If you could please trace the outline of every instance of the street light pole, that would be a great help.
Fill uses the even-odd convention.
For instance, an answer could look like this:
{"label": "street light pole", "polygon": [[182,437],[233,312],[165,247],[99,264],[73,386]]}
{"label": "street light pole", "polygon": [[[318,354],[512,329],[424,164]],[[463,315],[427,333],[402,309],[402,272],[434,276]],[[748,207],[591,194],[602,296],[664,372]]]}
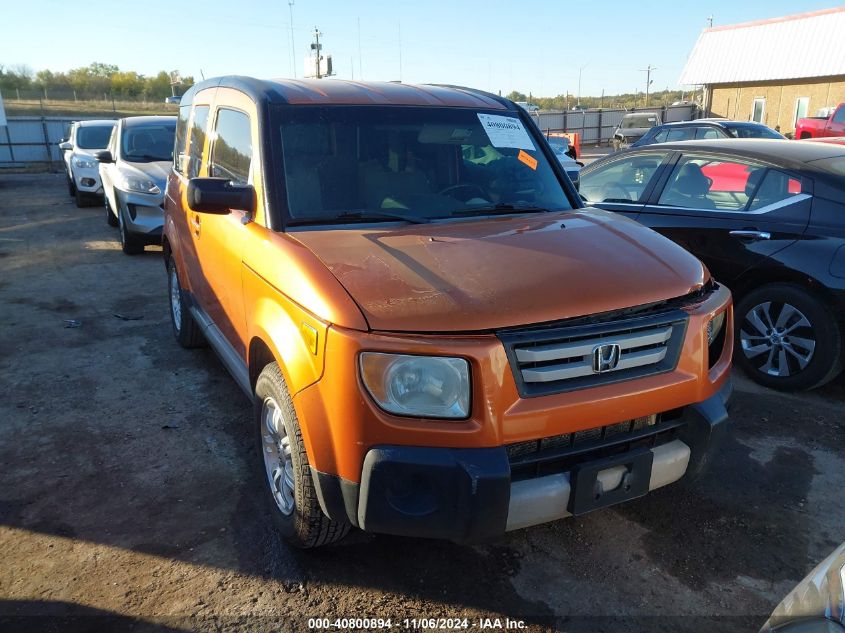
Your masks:
{"label": "street light pole", "polygon": [[588,63],[579,68],[578,89],[577,104],[580,108],[581,85],[582,71],[590,64]]}
{"label": "street light pole", "polygon": [[649,103],[649,94],[650,86],[652,82],[651,77],[651,73],[657,69],[656,67],[652,67],[651,67],[650,63],[647,69],[641,69],[641,72],[647,72],[647,79],[645,97],[645,106],[648,107]]}
{"label": "street light pole", "polygon": [[296,67],[295,54],[294,31],[292,9],[295,0],[288,0],[290,16],[290,27],[291,49],[291,69],[293,78],[296,78],[296,74],[295,65]]}

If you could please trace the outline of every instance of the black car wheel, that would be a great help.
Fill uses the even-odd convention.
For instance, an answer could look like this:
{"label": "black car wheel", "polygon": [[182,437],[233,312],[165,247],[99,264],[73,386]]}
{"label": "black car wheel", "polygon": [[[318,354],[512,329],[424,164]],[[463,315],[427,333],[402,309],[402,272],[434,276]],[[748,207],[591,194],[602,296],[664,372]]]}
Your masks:
{"label": "black car wheel", "polygon": [[843,362],[843,349],[842,334],[836,320],[828,307],[814,295],[800,287],[784,284],[772,284],[758,288],[744,297],[736,306],[736,361],[758,383],[780,390],[805,390],[820,386],[831,380],[841,371]]}
{"label": "black car wheel", "polygon": [[69,196],[73,198],[76,194],[76,188],[73,179],[72,174],[67,173],[67,183]]}
{"label": "black car wheel", "polygon": [[122,249],[123,252],[128,255],[134,255],[143,253],[144,249],[144,242],[137,236],[128,231],[125,224],[122,211],[118,210],[119,238]]}
{"label": "black car wheel", "polygon": [[119,222],[117,217],[111,207],[108,197],[104,193],[104,205],[107,225],[111,227],[118,227]]}

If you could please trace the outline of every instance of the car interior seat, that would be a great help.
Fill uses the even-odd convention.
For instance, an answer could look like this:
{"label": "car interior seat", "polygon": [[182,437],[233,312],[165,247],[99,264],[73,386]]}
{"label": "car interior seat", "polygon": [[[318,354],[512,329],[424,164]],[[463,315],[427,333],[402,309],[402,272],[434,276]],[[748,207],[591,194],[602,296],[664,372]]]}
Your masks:
{"label": "car interior seat", "polygon": [[704,174],[699,164],[688,162],[682,166],[673,183],[668,187],[660,201],[662,204],[711,209],[716,209],[714,202],[707,197],[713,181]]}

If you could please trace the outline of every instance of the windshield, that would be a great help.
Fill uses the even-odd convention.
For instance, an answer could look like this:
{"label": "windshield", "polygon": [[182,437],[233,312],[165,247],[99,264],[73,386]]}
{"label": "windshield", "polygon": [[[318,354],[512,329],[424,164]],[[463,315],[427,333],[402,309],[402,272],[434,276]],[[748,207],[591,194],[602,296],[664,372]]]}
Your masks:
{"label": "windshield", "polygon": [[76,147],[83,149],[103,149],[107,147],[114,124],[110,125],[84,126],[79,127],[76,134]]}
{"label": "windshield", "polygon": [[337,220],[388,221],[385,211],[396,217],[431,219],[504,212],[571,209],[570,203],[561,184],[534,139],[515,114],[502,112],[481,112],[464,108],[386,106],[295,106],[279,109],[288,210],[292,223],[332,222]]}
{"label": "windshield", "polygon": [[657,117],[653,114],[645,114],[641,115],[625,115],[622,120],[620,127],[623,129],[632,128],[650,128],[658,124]]}
{"label": "windshield", "polygon": [[756,138],[781,139],[786,138],[777,132],[763,125],[734,125],[727,126],[733,136],[740,138]]}
{"label": "windshield", "polygon": [[132,162],[171,161],[175,138],[175,122],[152,123],[140,125],[124,126],[122,131],[121,146],[122,157],[126,160]]}

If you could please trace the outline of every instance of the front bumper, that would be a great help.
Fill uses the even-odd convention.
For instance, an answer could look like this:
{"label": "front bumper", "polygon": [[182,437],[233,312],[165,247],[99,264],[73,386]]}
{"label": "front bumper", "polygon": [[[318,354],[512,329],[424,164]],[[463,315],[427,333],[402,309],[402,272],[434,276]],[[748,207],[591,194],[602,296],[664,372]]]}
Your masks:
{"label": "front bumper", "polygon": [[97,168],[81,168],[74,165],[73,172],[74,186],[81,192],[102,195],[103,189],[98,170]]}
{"label": "front bumper", "polygon": [[[313,470],[322,510],[334,520],[348,522],[367,531],[407,536],[446,539],[457,542],[474,542],[502,535],[507,531],[547,522],[631,499],[690,475],[698,474],[705,468],[724,437],[728,421],[727,409],[732,389],[729,379],[712,397],[684,408],[676,438],[649,449],[632,449],[609,460],[598,459],[579,464],[576,470],[513,481],[507,448],[435,448],[408,446],[375,446],[365,456],[361,485]],[[585,502],[576,499],[577,477],[585,477],[590,472],[588,492],[596,497]]]}
{"label": "front bumper", "polygon": [[116,190],[117,198],[127,231],[131,233],[141,235],[152,239],[161,235],[164,219],[163,203],[164,193],[154,194],[148,194]]}

